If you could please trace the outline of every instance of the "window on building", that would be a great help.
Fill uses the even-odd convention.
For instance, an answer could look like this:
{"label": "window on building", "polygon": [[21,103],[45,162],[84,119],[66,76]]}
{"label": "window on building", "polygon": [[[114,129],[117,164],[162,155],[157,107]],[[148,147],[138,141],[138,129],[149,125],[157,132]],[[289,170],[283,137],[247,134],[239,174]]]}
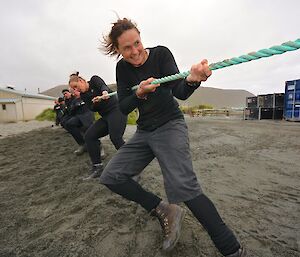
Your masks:
{"label": "window on building", "polygon": [[2,110],[6,110],[6,104],[2,104]]}

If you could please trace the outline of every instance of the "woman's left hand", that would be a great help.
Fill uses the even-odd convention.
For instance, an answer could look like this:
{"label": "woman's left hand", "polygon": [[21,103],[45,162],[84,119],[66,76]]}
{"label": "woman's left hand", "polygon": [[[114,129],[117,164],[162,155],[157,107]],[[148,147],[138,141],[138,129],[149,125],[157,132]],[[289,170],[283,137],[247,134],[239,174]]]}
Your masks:
{"label": "woman's left hand", "polygon": [[93,103],[103,101],[101,100],[106,100],[110,98],[109,94],[108,96],[108,91],[103,91],[101,96],[97,96],[92,99],[92,101]]}
{"label": "woman's left hand", "polygon": [[200,62],[200,63],[192,65],[191,70],[190,68],[190,73],[187,77],[186,80],[189,82],[198,82],[205,81],[207,80],[210,75],[211,77],[212,72],[209,68],[208,61],[205,59]]}
{"label": "woman's left hand", "polygon": [[101,98],[104,100],[106,100],[110,98],[109,94],[108,96],[108,91],[103,91],[102,94]]}

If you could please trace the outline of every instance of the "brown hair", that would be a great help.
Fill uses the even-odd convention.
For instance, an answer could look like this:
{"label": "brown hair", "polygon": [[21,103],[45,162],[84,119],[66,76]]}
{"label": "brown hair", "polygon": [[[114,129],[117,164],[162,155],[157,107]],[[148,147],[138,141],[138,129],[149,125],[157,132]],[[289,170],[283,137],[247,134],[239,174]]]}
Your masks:
{"label": "brown hair", "polygon": [[137,27],[136,23],[135,23],[129,19],[125,18],[121,19],[119,18],[116,22],[112,23],[112,27],[110,32],[107,36],[103,36],[102,48],[101,46],[100,49],[101,50],[107,55],[112,56],[117,55],[117,59],[120,55],[117,51],[118,45],[118,39],[121,35],[124,32],[131,29],[136,29],[139,34],[140,34],[140,32]]}
{"label": "brown hair", "polygon": [[79,72],[78,71],[73,73],[69,76],[69,84],[72,82],[78,82],[80,78],[81,79],[85,81],[80,75],[79,77]]}

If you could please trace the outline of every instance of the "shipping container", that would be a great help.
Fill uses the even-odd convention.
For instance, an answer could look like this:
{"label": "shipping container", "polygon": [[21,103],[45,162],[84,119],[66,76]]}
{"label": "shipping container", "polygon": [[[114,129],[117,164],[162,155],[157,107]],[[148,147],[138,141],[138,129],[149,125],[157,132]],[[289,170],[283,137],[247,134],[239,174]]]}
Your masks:
{"label": "shipping container", "polygon": [[260,108],[260,113],[259,118],[262,119],[273,119],[273,114],[274,108]]}
{"label": "shipping container", "polygon": [[274,96],[274,104],[273,106],[274,108],[279,107],[284,107],[284,98],[285,94],[283,93],[275,93]]}
{"label": "shipping container", "polygon": [[299,121],[300,121],[300,115],[299,117],[300,111],[300,79],[296,80],[290,81],[286,81],[285,92],[284,112],[284,115],[283,115],[286,120]]}
{"label": "shipping container", "polygon": [[245,120],[255,120],[255,119],[257,120],[259,116],[259,108],[255,107],[257,108],[245,108],[245,111],[244,116]]}
{"label": "shipping container", "polygon": [[274,106],[274,94],[267,94],[265,95],[259,95],[257,96],[258,100],[258,107],[267,108],[273,108]]}
{"label": "shipping container", "polygon": [[254,108],[258,107],[257,104],[257,98],[256,96],[254,97],[247,97],[246,100],[246,107],[249,108]]}
{"label": "shipping container", "polygon": [[275,107],[273,111],[273,119],[275,120],[279,120],[283,119],[283,107]]}

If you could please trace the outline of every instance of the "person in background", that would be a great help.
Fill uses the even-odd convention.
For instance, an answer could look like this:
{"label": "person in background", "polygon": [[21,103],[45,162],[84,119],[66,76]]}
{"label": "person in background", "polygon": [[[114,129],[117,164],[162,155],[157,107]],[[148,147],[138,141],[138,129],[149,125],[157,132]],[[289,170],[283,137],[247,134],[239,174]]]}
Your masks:
{"label": "person in background", "polygon": [[[160,78],[178,73],[178,67],[171,52],[167,47],[159,46],[145,49],[142,43],[139,30],[131,20],[124,18],[116,21],[113,25],[108,36],[104,37],[103,45],[106,55],[122,57],[118,62],[116,68],[117,87],[120,110],[126,115],[137,107],[139,111],[138,128],[134,135],[112,158],[105,168],[100,178],[100,182],[106,186],[112,191],[126,198],[139,204],[159,220],[164,233],[163,250],[168,251],[172,250],[179,238],[185,210],[176,204],[183,202],[207,231],[213,242],[222,255],[229,257],[246,257],[246,252],[233,233],[223,221],[211,200],[205,195],[201,188],[193,169],[188,136],[188,129],[178,104],[174,97],[183,100],[187,99],[211,74],[208,63],[205,59],[191,67],[189,75],[184,79],[168,82],[163,85],[150,83],[156,78]],[[160,197],[146,190],[138,183],[131,178],[139,173],[156,157],[160,166],[163,176],[166,193],[169,203],[164,202]],[[130,90],[133,85],[139,85],[136,91]]]}
{"label": "person in background", "polygon": [[56,101],[55,99],[55,104],[54,109],[56,116],[55,121],[55,125],[57,126],[61,125],[62,119],[65,113],[65,108],[64,99],[61,97],[59,97]]}
{"label": "person in background", "polygon": [[70,106],[73,100],[74,100],[74,96],[71,94],[69,89],[63,89],[62,92],[64,103],[65,105],[64,110],[64,114],[61,121],[61,126],[65,128],[65,125],[68,120],[72,117],[70,111]]}
{"label": "person in background", "polygon": [[123,136],[125,131],[127,120],[127,115],[122,114],[119,109],[117,95],[109,97],[107,94],[113,92],[100,77],[95,75],[88,81],[81,77],[78,72],[71,75],[70,74],[69,85],[75,92],[79,90],[81,99],[85,101],[89,109],[100,114],[101,118],[95,121],[91,127],[85,132],[85,138],[86,146],[92,162],[92,167],[90,176],[87,179],[99,177],[103,170],[103,165],[101,160],[100,153],[102,148],[100,138],[109,135],[111,141],[117,150],[125,143]]}
{"label": "person in background", "polygon": [[64,90],[64,95],[66,103],[67,109],[67,116],[64,122],[64,127],[72,136],[79,146],[79,148],[73,152],[77,155],[80,155],[86,152],[86,146],[85,141],[83,136],[89,127],[93,124],[94,118],[94,114],[89,109],[84,101],[80,97],[80,93],[75,91],[73,95],[71,94],[69,90]]}

